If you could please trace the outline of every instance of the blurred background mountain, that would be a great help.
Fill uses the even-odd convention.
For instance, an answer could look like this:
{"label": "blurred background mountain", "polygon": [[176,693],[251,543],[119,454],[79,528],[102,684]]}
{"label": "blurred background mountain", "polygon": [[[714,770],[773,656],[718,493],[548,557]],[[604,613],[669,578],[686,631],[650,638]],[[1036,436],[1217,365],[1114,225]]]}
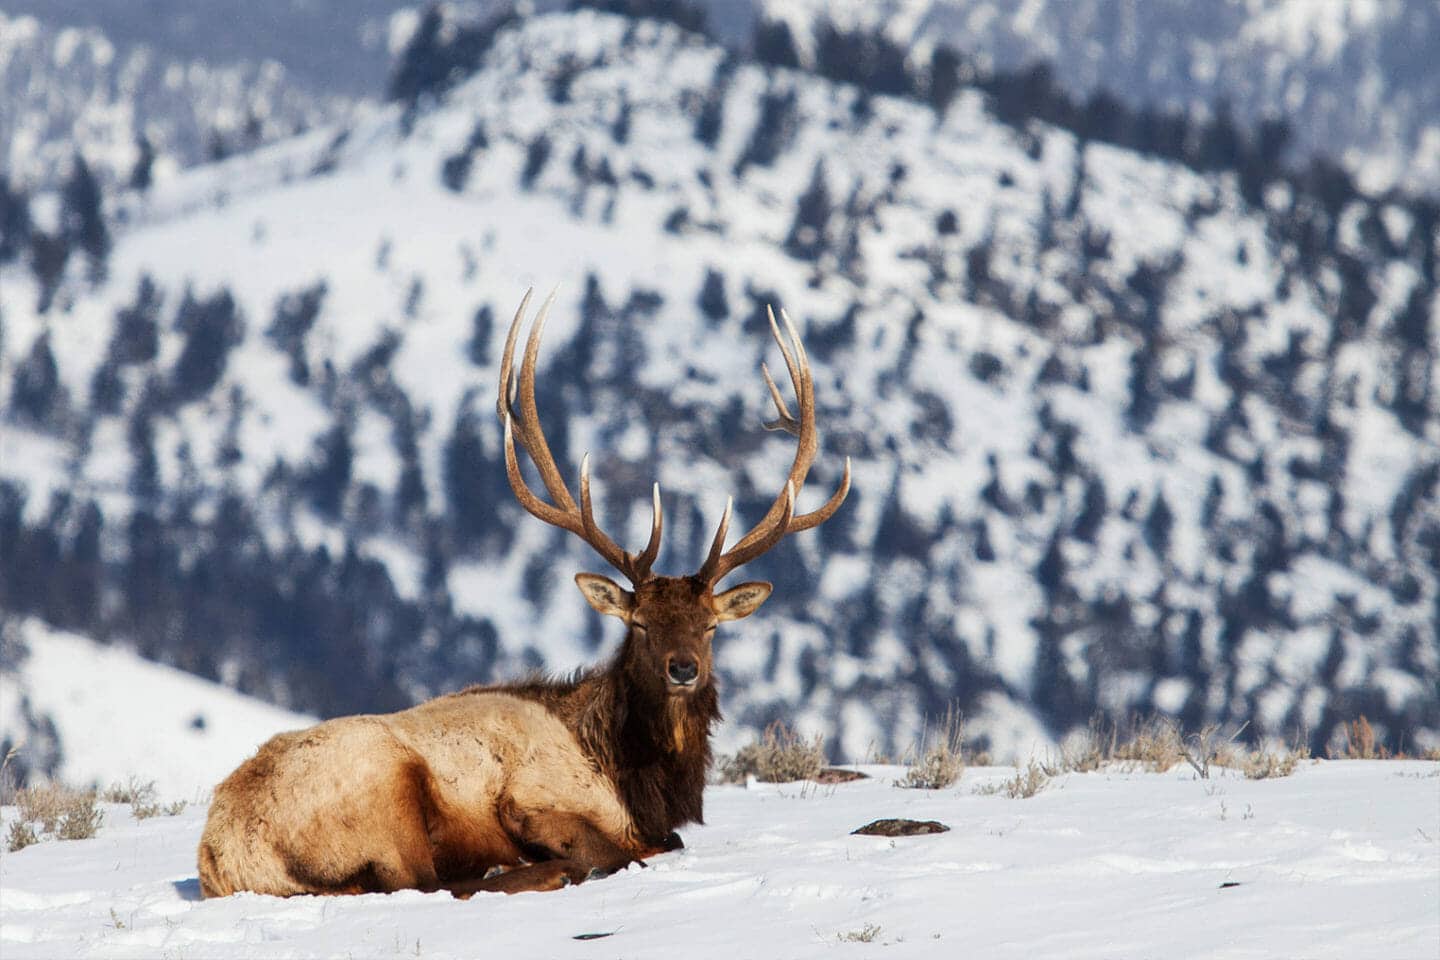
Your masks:
{"label": "blurred background mountain", "polygon": [[65,748],[25,687],[27,648],[60,627],[320,716],[392,708],[468,684],[595,661],[616,639],[572,594],[571,574],[598,566],[582,545],[524,516],[506,487],[492,402],[498,347],[524,287],[562,285],[545,355],[541,409],[567,475],[592,450],[606,527],[643,540],[651,478],[667,493],[667,572],[695,566],[727,492],[753,523],[789,462],[786,442],[763,432],[764,305],[784,305],[800,324],[816,367],[823,442],[815,482],[829,485],[849,454],[857,486],[842,514],[747,569],[780,587],[762,616],[728,631],[717,652],[732,740],[780,716],[829,735],[837,760],[897,749],[953,704],[993,750],[1024,753],[1099,715],[1157,712],[1325,746],[1341,722],[1366,713],[1393,750],[1440,745],[1440,357],[1436,289],[1440,170],[1440,7],[1419,3],[1235,2],[1206,9],[1178,2],[663,3],[658,0],[430,6],[273,0],[248,5],[10,0],[0,18],[0,664],[12,678],[0,720],[24,771],[56,769]]}

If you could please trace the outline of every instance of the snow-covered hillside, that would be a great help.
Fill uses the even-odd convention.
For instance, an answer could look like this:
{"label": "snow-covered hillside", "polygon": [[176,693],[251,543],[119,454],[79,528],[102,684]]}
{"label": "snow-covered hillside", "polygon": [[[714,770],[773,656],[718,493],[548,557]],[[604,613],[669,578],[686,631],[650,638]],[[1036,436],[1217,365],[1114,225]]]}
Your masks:
{"label": "snow-covered hillside", "polygon": [[[443,893],[279,899],[247,895],[199,902],[194,855],[206,809],[135,823],[124,806],[110,805],[97,839],[44,843],[0,856],[0,950],[8,960],[35,958],[417,957],[432,960],[478,956],[768,958],[875,956],[1034,958],[1205,958],[1300,957],[1345,960],[1418,960],[1433,957],[1440,926],[1440,766],[1434,762],[1324,761],[1304,764],[1288,779],[1249,781],[1228,773],[1200,781],[1190,773],[1143,774],[1116,770],[1063,776],[1029,800],[974,793],[1009,776],[1004,768],[971,769],[954,788],[934,792],[896,789],[897,768],[869,767],[870,780],[827,788],[802,783],[711,788],[705,797],[708,826],[684,830],[685,848],[609,877],[552,893],[478,896],[462,903]],[[947,833],[895,839],[849,835],[853,829],[882,816],[940,820]]]}
{"label": "snow-covered hillside", "polygon": [[1197,5],[1186,0],[1028,0],[873,0],[867,3],[826,0],[754,0],[754,16],[787,27],[800,57],[814,62],[816,25],[825,20],[845,29],[879,30],[913,61],[922,61],[937,45],[948,45],[987,69],[1041,74],[1081,103],[1107,97],[1135,108],[1228,116],[1244,129],[1282,118],[1288,126],[1292,161],[1324,156],[1341,164],[1374,193],[1399,185],[1433,195],[1440,186],[1440,73],[1431,52],[1440,40],[1440,6],[1403,0],[1261,0]]}
{"label": "snow-covered hillside", "polygon": [[65,179],[75,156],[82,156],[107,183],[127,185],[137,177],[166,179],[180,168],[223,154],[241,151],[315,125],[335,122],[346,115],[358,98],[348,89],[334,90],[300,81],[275,59],[236,60],[222,56],[210,60],[180,56],[145,42],[117,40],[93,26],[72,26],[22,15],[9,4],[0,13],[0,92],[6,107],[0,114],[0,181],[24,188],[54,187]]}
{"label": "snow-covered hillside", "polygon": [[66,784],[99,786],[154,781],[157,794],[167,800],[206,801],[213,787],[272,734],[311,725],[315,719],[279,709],[188,673],[141,659],[129,651],[51,629],[32,619],[18,624],[15,637],[25,646],[16,666],[0,674],[0,729],[12,741],[26,742],[24,714],[51,719],[61,755],[52,775]]}
{"label": "snow-covered hillside", "polygon": [[375,111],[346,129],[320,129],[115,201],[115,246],[102,265],[72,262],[52,292],[19,264],[5,267],[0,351],[0,607],[129,644],[145,654],[310,713],[380,709],[540,665],[560,671],[601,658],[614,639],[575,595],[570,576],[598,563],[582,544],[523,515],[504,482],[493,402],[499,345],[524,288],[560,286],[544,356],[541,412],[568,477],[591,450],[604,526],[642,542],[652,478],[667,496],[666,573],[696,566],[727,493],[750,523],[774,496],[791,452],[785,438],[763,432],[764,304],[783,305],[800,324],[816,370],[823,446],[803,509],[854,459],[855,491],[835,521],[791,539],[745,572],[779,587],[760,615],[720,634],[717,657],[727,715],[750,731],[779,716],[830,735],[837,760],[901,748],[952,702],[1002,756],[1105,712],[1155,711],[1323,744],[1339,723],[1365,712],[1390,744],[1424,748],[1440,741],[1436,478],[1440,474],[1434,220],[1428,207],[1270,182],[1259,197],[1233,171],[1202,174],[1031,121],[998,122],[992,102],[964,90],[943,113],[799,72],[750,66],[674,26],[583,12],[524,20],[497,33],[478,73],[432,109]]}

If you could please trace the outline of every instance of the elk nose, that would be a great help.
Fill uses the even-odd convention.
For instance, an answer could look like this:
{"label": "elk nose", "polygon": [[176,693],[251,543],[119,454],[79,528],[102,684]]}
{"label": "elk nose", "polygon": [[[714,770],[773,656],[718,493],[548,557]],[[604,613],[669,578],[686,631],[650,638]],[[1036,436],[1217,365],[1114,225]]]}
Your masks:
{"label": "elk nose", "polygon": [[670,681],[679,685],[688,685],[694,682],[698,675],[698,665],[693,659],[685,658],[673,658],[669,661],[667,672]]}

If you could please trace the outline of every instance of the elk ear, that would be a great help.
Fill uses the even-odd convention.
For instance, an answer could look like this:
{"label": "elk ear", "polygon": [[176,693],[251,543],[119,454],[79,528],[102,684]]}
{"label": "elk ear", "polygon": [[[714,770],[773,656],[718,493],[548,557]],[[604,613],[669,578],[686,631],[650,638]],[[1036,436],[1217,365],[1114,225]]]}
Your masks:
{"label": "elk ear", "polygon": [[746,582],[717,595],[714,599],[717,619],[722,622],[740,619],[748,616],[759,608],[772,592],[772,584],[765,582]]}
{"label": "elk ear", "polygon": [[605,576],[587,573],[580,573],[575,576],[575,580],[589,604],[598,612],[628,621],[634,602],[634,595]]}

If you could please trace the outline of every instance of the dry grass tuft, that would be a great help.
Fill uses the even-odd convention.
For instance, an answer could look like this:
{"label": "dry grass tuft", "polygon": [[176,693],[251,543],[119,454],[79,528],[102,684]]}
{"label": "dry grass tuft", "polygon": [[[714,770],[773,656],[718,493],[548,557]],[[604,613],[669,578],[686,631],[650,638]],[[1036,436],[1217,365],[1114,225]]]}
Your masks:
{"label": "dry grass tuft", "polygon": [[63,840],[75,840],[93,838],[104,821],[104,813],[96,803],[95,794],[87,792],[79,795],[68,805],[63,815],[56,833],[57,838]]}
{"label": "dry grass tuft", "polygon": [[181,800],[166,804],[160,803],[154,781],[143,781],[133,776],[123,784],[118,782],[114,783],[99,795],[104,802],[130,804],[133,817],[137,820],[143,820],[162,815],[176,816],[187,808],[187,801]]}
{"label": "dry grass tuft", "polygon": [[[18,789],[14,798],[20,818],[11,825],[7,839],[12,851],[38,841],[48,834],[62,840],[86,839],[94,836],[103,821],[104,813],[98,806],[98,795],[92,790],[80,790],[55,784]],[[34,831],[33,824],[39,824],[39,831]]]}
{"label": "dry grass tuft", "polygon": [[1362,715],[1345,726],[1345,743],[1341,749],[1328,751],[1331,759],[1389,759],[1391,755],[1388,749],[1382,744],[1377,745],[1374,731],[1366,716]]}
{"label": "dry grass tuft", "polygon": [[1175,724],[1161,718],[1153,718],[1143,721],[1136,721],[1127,739],[1113,738],[1110,754],[1110,760],[1126,762],[1152,772],[1165,772],[1186,760],[1187,752],[1183,738]]}
{"label": "dry grass tuft", "polygon": [[6,847],[11,852],[15,852],[40,841],[40,837],[28,822],[21,820],[11,821],[6,840]]}
{"label": "dry grass tuft", "polygon": [[1013,799],[1023,799],[1033,797],[1047,786],[1051,777],[1040,763],[1032,759],[1026,768],[1017,767],[1015,776],[1005,781],[983,785],[975,790],[978,795],[1003,795]]}
{"label": "dry grass tuft", "polygon": [[866,923],[862,929],[837,934],[837,939],[843,942],[852,942],[869,943],[874,941],[879,935],[882,929],[878,924]]}
{"label": "dry grass tuft", "polygon": [[132,776],[125,784],[115,783],[101,793],[101,798],[104,802],[129,804],[135,820],[142,820],[157,816],[162,812],[158,799],[154,781],[142,781],[137,777]]}
{"label": "dry grass tuft", "polygon": [[733,757],[721,758],[718,765],[718,778],[721,783],[744,783],[749,775],[760,781],[780,783],[811,779],[819,774],[827,762],[822,739],[819,735],[807,740],[780,721],[776,721],[766,729],[760,741],[742,748]]}
{"label": "dry grass tuft", "polygon": [[1070,772],[1091,772],[1113,763],[1163,773],[1191,757],[1184,738],[1173,723],[1162,718],[1131,719],[1123,733],[1120,724],[1108,724],[1098,718],[1092,720],[1087,730],[1061,749],[1058,758],[1049,758],[1040,766],[1049,777]]}
{"label": "dry grass tuft", "polygon": [[[947,713],[943,724],[932,738],[922,738],[922,751],[916,762],[908,766],[905,776],[896,782],[896,786],[905,788],[940,789],[953,785],[963,773],[965,765],[962,749],[964,727],[962,717],[952,708]],[[925,746],[925,739],[930,739],[929,745]]]}
{"label": "dry grass tuft", "polygon": [[1238,770],[1252,780],[1291,775],[1301,761],[1310,758],[1308,748],[1298,744],[1279,752],[1264,748],[1252,750],[1235,742],[1247,727],[1243,724],[1227,737],[1219,725],[1208,725],[1195,733],[1185,734],[1174,721],[1167,718],[1129,720],[1124,733],[1119,725],[1093,720],[1087,731],[1061,750],[1058,758],[1049,758],[1041,764],[1042,771],[1051,777],[1070,772],[1091,772],[1115,763],[1129,769],[1165,772],[1182,763],[1188,764],[1200,779],[1209,779],[1213,768],[1221,767]]}
{"label": "dry grass tuft", "polygon": [[1310,758],[1310,752],[1307,746],[1298,745],[1279,752],[1260,750],[1245,753],[1238,765],[1246,778],[1254,780],[1288,776],[1292,774],[1300,762]]}

